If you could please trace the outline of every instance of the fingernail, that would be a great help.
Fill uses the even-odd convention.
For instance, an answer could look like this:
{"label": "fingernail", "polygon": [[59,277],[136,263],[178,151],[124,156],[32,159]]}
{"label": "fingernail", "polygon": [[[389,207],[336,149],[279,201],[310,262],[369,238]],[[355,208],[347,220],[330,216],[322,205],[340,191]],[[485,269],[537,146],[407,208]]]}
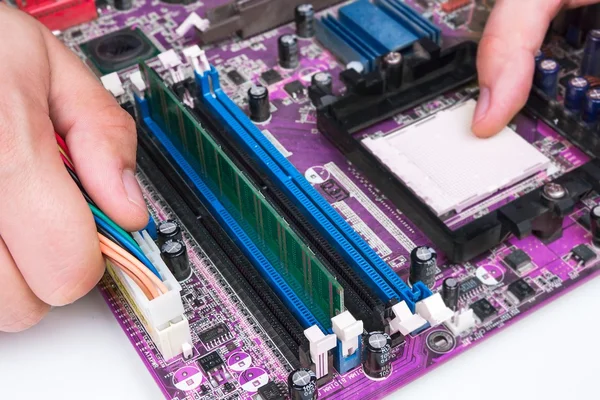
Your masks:
{"label": "fingernail", "polygon": [[129,169],[125,169],[123,172],[122,177],[123,184],[129,201],[133,203],[144,210],[146,209],[145,203],[141,189],[133,171]]}
{"label": "fingernail", "polygon": [[480,93],[475,112],[474,117],[474,123],[478,122],[486,116],[489,107],[490,101],[490,90],[486,87],[480,87]]}

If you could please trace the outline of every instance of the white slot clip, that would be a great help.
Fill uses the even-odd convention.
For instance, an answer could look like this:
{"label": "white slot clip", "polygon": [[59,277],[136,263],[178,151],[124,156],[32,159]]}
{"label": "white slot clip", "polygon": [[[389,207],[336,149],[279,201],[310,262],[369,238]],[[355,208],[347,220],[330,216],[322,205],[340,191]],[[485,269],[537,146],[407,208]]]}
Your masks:
{"label": "white slot clip", "polygon": [[175,29],[175,33],[180,37],[183,37],[193,26],[200,31],[204,31],[209,28],[211,22],[207,19],[204,19],[194,12],[191,12],[188,16],[182,23],[180,26]]}
{"label": "white slot clip", "polygon": [[119,76],[115,71],[113,73],[105,75],[101,77],[101,81],[106,90],[107,90],[115,97],[119,97],[125,93],[122,83]]}
{"label": "white slot clip", "polygon": [[430,323],[431,326],[436,326],[448,320],[453,316],[453,312],[445,304],[439,292],[434,294],[416,304],[416,312]]}
{"label": "white slot clip", "polygon": [[357,321],[350,312],[346,311],[330,319],[332,320],[332,328],[339,341],[341,342],[343,356],[347,357],[355,353],[359,345],[360,336],[363,332],[364,328],[362,321]]}
{"label": "white slot clip", "polygon": [[399,332],[405,336],[412,332],[413,332],[426,325],[427,321],[419,315],[412,313],[405,301],[402,301],[391,308],[395,316],[389,323],[391,329],[389,333],[393,334]]}
{"label": "white slot clip", "polygon": [[305,330],[304,333],[309,342],[311,359],[315,365],[315,373],[318,379],[328,374],[328,351],[336,347],[337,341],[336,335],[332,334],[326,335],[315,325]]}

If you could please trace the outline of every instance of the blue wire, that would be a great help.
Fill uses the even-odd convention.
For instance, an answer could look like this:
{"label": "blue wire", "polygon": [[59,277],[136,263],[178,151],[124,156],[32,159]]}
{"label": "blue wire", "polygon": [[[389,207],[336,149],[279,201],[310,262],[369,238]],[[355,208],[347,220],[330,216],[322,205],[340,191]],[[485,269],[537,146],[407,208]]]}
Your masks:
{"label": "blue wire", "polygon": [[158,271],[148,258],[140,251],[134,247],[117,231],[104,221],[95,215],[94,216],[97,225],[99,226],[107,232],[117,240],[119,244],[131,253],[143,263],[153,273],[162,281],[162,278]]}

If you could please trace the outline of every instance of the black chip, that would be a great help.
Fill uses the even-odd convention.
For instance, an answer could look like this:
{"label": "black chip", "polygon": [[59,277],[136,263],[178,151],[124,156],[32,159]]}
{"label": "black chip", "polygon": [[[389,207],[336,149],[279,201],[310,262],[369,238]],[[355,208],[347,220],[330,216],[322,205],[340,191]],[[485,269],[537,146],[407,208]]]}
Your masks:
{"label": "black chip", "polygon": [[235,342],[231,342],[227,344],[226,347],[228,351],[232,351],[236,349],[237,348],[237,344]]}
{"label": "black chip", "polygon": [[258,393],[263,400],[284,400],[285,398],[279,385],[272,381],[271,381],[258,389]]}
{"label": "black chip", "polygon": [[520,249],[517,249],[504,258],[504,262],[510,267],[514,270],[518,272],[522,272],[526,267],[526,266],[531,264],[531,259],[527,253]]}
{"label": "black chip", "polygon": [[578,261],[582,261],[584,264],[597,258],[597,256],[588,246],[584,244],[580,244],[575,247],[571,250],[573,254],[573,255]]}
{"label": "black chip", "polygon": [[220,366],[224,363],[221,357],[218,353],[218,352],[215,351],[199,359],[199,360],[201,366],[207,373]]}
{"label": "black chip", "polygon": [[483,322],[484,322],[498,314],[497,313],[497,310],[488,300],[484,298],[473,303],[470,308],[474,311],[475,315]]}
{"label": "black chip", "polygon": [[465,295],[481,286],[481,282],[476,278],[470,278],[460,283],[459,290],[459,292],[461,296]]}
{"label": "black chip", "polygon": [[246,82],[246,80],[237,70],[233,70],[229,72],[228,71],[227,75],[230,80],[236,85],[240,85]]}
{"label": "black chip", "polygon": [[508,291],[515,296],[515,297],[520,303],[530,298],[535,295],[535,291],[524,279],[520,279],[508,285]]}
{"label": "black chip", "polygon": [[71,38],[76,38],[82,36],[82,31],[80,30],[75,30],[71,32]]}
{"label": "black chip", "polygon": [[199,333],[199,337],[201,341],[205,344],[207,344],[215,341],[224,339],[228,336],[230,332],[227,326],[223,323],[219,323],[219,324],[209,329]]}
{"label": "black chip", "polygon": [[297,81],[294,81],[289,83],[284,86],[284,89],[291,97],[296,98],[300,97],[304,95],[304,91],[305,89],[301,82]]}
{"label": "black chip", "polygon": [[271,85],[281,81],[283,79],[280,74],[276,71],[272,69],[262,73],[261,76],[262,80],[268,85]]}
{"label": "black chip", "polygon": [[225,382],[224,389],[227,393],[228,392],[232,391],[235,387],[232,383],[228,382],[226,384]]}
{"label": "black chip", "polygon": [[551,154],[554,155],[558,154],[566,149],[566,146],[561,142],[557,142],[551,146],[550,151]]}
{"label": "black chip", "polygon": [[158,54],[158,50],[140,29],[125,28],[120,30],[89,41],[80,45],[81,49],[87,57],[94,65],[99,72],[103,75],[118,71],[137,64]]}

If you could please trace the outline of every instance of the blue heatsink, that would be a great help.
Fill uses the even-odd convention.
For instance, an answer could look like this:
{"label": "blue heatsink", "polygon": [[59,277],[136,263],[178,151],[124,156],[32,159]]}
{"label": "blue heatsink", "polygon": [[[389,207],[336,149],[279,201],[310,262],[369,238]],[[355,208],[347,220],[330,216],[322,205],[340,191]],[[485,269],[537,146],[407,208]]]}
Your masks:
{"label": "blue heatsink", "polygon": [[400,51],[409,47],[417,40],[426,37],[439,44],[441,32],[439,28],[405,4],[400,0],[359,0],[339,9],[337,18],[332,15],[326,15],[317,22],[317,38],[331,51],[345,63],[356,61],[360,62],[366,71],[372,71],[376,66],[376,59],[392,51]]}

